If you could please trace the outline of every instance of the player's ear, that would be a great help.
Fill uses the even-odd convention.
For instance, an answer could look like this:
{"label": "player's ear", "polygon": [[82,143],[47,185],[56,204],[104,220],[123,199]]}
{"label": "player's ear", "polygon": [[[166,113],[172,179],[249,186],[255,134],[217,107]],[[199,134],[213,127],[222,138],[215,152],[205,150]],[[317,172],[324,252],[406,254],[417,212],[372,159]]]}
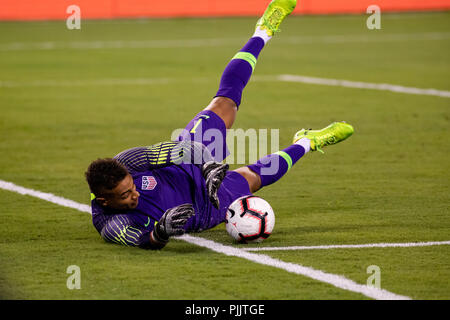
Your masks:
{"label": "player's ear", "polygon": [[96,200],[99,204],[103,206],[107,206],[108,202],[107,204],[108,200],[102,197],[97,197]]}

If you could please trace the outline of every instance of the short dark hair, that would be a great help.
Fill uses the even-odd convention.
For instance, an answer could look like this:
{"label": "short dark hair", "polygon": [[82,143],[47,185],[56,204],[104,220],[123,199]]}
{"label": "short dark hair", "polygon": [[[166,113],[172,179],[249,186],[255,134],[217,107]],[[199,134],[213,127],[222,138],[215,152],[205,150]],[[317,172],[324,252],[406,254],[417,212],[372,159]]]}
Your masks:
{"label": "short dark hair", "polygon": [[115,159],[111,158],[106,158],[102,159],[98,159],[92,162],[89,166],[85,174],[86,179],[92,193],[96,196],[103,196],[107,195],[107,191],[114,189],[118,184],[121,181],[129,174],[127,170],[124,165],[123,165]]}

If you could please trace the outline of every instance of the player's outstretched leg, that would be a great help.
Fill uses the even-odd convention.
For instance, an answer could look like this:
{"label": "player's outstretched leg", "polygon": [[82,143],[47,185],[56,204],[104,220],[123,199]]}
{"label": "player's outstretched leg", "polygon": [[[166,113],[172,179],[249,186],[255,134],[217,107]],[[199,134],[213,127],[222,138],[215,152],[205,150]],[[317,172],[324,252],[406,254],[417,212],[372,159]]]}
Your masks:
{"label": "player's outstretched leg", "polygon": [[227,128],[231,128],[241,102],[243,90],[247,84],[254,70],[258,58],[261,51],[274,34],[278,32],[281,23],[295,8],[297,0],[273,0],[268,6],[262,17],[257,22],[254,34],[246,44],[232,59],[226,67],[221,79],[219,89],[215,97],[206,109],[214,112],[222,118]]}
{"label": "player's outstretched leg", "polygon": [[308,130],[302,129],[295,134],[292,145],[282,150],[264,157],[257,161],[257,163],[235,170],[246,178],[249,183],[250,191],[254,192],[265,186],[269,185],[277,181],[290,170],[293,165],[305,154],[310,151],[314,151],[318,150],[322,152],[321,148],[330,145],[335,144],[346,139],[352,135],[354,130],[351,125],[344,122],[335,122],[325,128],[320,130]]}

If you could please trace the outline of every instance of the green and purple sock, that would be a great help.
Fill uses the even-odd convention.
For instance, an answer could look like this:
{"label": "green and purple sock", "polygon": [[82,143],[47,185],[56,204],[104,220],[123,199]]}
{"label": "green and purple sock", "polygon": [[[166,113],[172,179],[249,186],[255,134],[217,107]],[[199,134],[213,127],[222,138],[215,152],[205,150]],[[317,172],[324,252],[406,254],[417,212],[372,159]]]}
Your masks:
{"label": "green and purple sock", "polygon": [[215,97],[227,97],[234,101],[238,107],[241,103],[242,95],[243,90],[247,84],[254,70],[258,57],[266,42],[267,41],[258,36],[253,36],[246,44],[232,59],[226,67],[221,78],[219,89]]}
{"label": "green and purple sock", "polygon": [[261,179],[261,188],[277,181],[289,171],[293,165],[309,151],[310,151],[310,140],[306,138],[302,138],[294,144],[282,150],[259,159],[256,163],[248,166],[253,171],[259,175]]}

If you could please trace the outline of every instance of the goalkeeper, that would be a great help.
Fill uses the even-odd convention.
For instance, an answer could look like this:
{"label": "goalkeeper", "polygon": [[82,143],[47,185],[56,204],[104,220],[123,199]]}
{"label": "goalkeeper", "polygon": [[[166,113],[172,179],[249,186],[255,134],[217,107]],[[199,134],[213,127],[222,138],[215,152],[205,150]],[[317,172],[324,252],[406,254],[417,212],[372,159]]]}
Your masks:
{"label": "goalkeeper", "polygon": [[[219,89],[211,103],[191,120],[176,141],[159,143],[148,147],[138,147],[121,152],[113,158],[99,159],[91,163],[86,173],[86,178],[92,194],[91,204],[93,224],[104,239],[113,243],[150,249],[162,249],[172,236],[182,235],[186,232],[197,232],[214,227],[224,221],[228,206],[235,200],[258,190],[277,181],[307,152],[317,150],[345,139],[353,133],[353,127],[343,122],[336,122],[321,130],[301,130],[296,133],[291,146],[260,159],[257,163],[230,171],[227,164],[220,163],[228,154],[226,143],[226,130],[231,128],[241,102],[242,93],[251,76],[260,53],[266,44],[277,31],[283,19],[292,12],[296,5],[296,0],[273,0],[257,23],[255,33],[240,51],[235,55],[226,67],[221,79]],[[209,150],[206,146],[205,133],[214,131],[215,144],[222,147]]]}

